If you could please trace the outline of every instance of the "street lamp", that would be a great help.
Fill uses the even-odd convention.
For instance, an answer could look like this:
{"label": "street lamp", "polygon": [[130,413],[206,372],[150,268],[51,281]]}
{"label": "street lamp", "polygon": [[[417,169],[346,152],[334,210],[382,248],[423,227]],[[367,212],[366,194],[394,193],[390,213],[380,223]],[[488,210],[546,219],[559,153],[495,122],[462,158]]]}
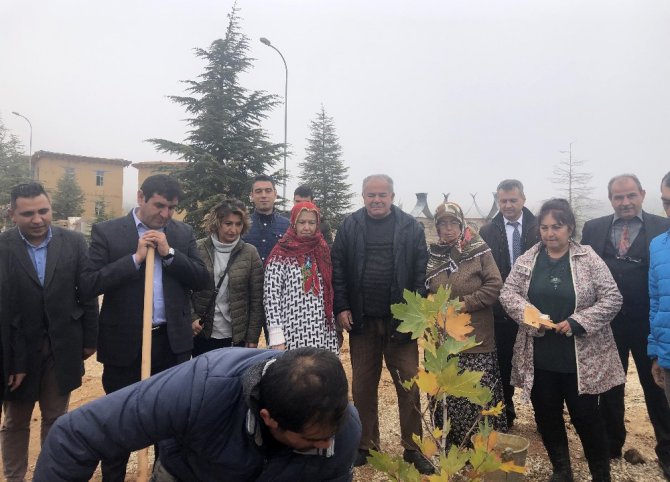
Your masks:
{"label": "street lamp", "polygon": [[288,69],[286,61],[282,53],[275,46],[271,44],[270,40],[264,37],[260,38],[261,43],[272,48],[280,55],[285,67],[285,78],[284,113],[284,150],[283,159],[284,157],[283,170],[284,178],[282,195],[284,207],[286,202],[287,167],[287,103],[288,81]]}
{"label": "street lamp", "polygon": [[13,114],[26,120],[30,128],[29,149],[29,157],[28,161],[29,167],[29,174],[28,172],[29,177],[32,177],[32,166],[31,162],[32,154],[32,125],[29,119],[23,115],[15,111],[12,111],[12,115]]}

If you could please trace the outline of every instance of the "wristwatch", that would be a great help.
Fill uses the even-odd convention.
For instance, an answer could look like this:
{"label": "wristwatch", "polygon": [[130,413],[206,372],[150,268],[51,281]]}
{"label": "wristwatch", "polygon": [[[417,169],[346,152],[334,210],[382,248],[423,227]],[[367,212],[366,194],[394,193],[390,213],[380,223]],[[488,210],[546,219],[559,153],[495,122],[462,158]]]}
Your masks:
{"label": "wristwatch", "polygon": [[175,256],[175,252],[174,248],[170,247],[167,254],[164,256],[162,256],[162,260],[166,261],[171,259]]}

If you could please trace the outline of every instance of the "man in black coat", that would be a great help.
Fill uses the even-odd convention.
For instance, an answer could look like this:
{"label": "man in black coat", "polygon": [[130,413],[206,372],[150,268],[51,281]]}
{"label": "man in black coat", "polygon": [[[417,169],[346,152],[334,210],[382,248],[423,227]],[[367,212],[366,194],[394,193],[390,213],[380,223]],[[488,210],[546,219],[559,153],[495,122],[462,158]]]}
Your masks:
{"label": "man in black coat", "polygon": [[[670,220],[644,212],[642,206],[645,194],[638,178],[630,173],[611,178],[608,185],[608,195],[615,213],[589,221],[584,225],[581,242],[592,247],[607,264],[623,297],[623,306],[611,325],[623,367],[627,371],[629,356],[632,353],[644,394],[648,412],[657,440],[656,451],[659,462],[666,476],[670,478],[670,410],[663,391],[654,383],[651,372],[651,361],[647,355],[647,339],[650,331],[649,320],[648,272],[649,268],[649,246],[652,239],[670,228]],[[610,454],[613,459],[621,456],[626,434],[624,419],[625,408],[624,397],[624,384],[612,389],[601,396],[601,412],[604,417],[608,435]]]}
{"label": "man in black coat", "polygon": [[398,397],[401,442],[404,448],[404,459],[414,464],[421,473],[431,473],[432,466],[417,449],[411,434],[422,435],[418,387],[406,390],[401,383],[416,376],[418,369],[418,348],[416,340],[411,340],[410,334],[397,332],[398,321],[393,318],[390,308],[392,304],[403,302],[403,289],[426,295],[425,278],[428,255],[423,228],[416,220],[393,205],[393,180],[388,175],[371,175],[363,180],[363,198],[365,206],[345,219],[337,233],[332,250],[333,273],[334,309],[340,327],[350,332],[349,341],[352,370],[352,396],[362,422],[362,435],[356,465],[365,465],[370,449],[379,449],[380,439],[378,416],[378,389],[383,359],[392,377]]}
{"label": "man in black coat", "polygon": [[[190,297],[191,290],[200,290],[206,288],[209,278],[207,270],[199,257],[192,228],[186,224],[172,219],[181,193],[177,181],[166,175],[159,174],[146,178],[137,194],[138,207],[132,210],[127,216],[93,225],[88,265],[83,276],[86,293],[90,296],[104,294],[100,317],[100,333],[98,347],[98,359],[103,365],[102,383],[106,393],[111,393],[140,380],[145,264],[148,247],[155,247],[151,367],[154,374],[188,360],[193,346]],[[102,463],[103,481],[124,481],[128,453],[125,458]]]}
{"label": "man in black coat", "polygon": [[[526,200],[522,183],[514,178],[501,181],[496,190],[496,200],[499,211],[492,220],[481,228],[480,234],[490,248],[504,282],[507,277],[517,257],[522,254],[539,241],[536,217],[524,206]],[[499,302],[494,307],[494,326],[497,352],[505,403],[508,427],[512,426],[516,416],[513,400],[514,388],[510,383],[513,351],[518,329],[517,323],[506,314]],[[517,244],[515,249],[515,239]]]}
{"label": "man in black coat", "polygon": [[5,481],[23,481],[27,469],[30,422],[35,402],[39,401],[41,413],[41,437],[43,441],[57,417],[67,412],[70,392],[80,386],[84,360],[93,354],[96,348],[98,307],[96,298],[87,302],[81,292],[83,271],[87,256],[87,246],[82,234],[51,226],[52,216],[51,203],[47,194],[39,183],[31,182],[13,187],[10,197],[11,201],[10,214],[16,226],[0,235],[0,245],[4,245],[2,265],[12,264],[10,300],[3,300],[2,338],[10,337],[4,348],[9,351],[5,358],[9,365],[6,369],[8,389],[3,405],[4,418],[0,434]]}

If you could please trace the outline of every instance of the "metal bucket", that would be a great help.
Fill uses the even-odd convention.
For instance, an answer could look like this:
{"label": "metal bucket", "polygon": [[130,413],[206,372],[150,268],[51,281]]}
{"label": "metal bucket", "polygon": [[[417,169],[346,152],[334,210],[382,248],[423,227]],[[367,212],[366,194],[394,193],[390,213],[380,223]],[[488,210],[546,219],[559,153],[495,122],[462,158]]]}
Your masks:
{"label": "metal bucket", "polygon": [[[520,436],[502,433],[498,433],[494,451],[498,454],[503,454],[507,449],[507,453],[512,456],[508,458],[504,458],[504,460],[513,460],[516,465],[521,466],[525,466],[526,457],[529,445],[529,440]],[[526,475],[512,472],[508,473],[500,470],[484,475],[483,480],[486,482],[516,482],[524,480]]]}

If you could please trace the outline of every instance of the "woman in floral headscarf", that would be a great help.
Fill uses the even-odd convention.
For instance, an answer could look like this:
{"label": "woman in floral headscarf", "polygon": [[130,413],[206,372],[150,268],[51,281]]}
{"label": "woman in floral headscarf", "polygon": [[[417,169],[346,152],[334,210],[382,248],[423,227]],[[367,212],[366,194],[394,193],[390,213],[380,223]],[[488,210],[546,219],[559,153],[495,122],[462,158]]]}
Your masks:
{"label": "woman in floral headscarf", "polygon": [[[445,202],[436,209],[434,219],[439,239],[438,244],[430,244],[426,286],[431,293],[435,293],[440,286],[451,287],[451,296],[461,301],[461,312],[470,313],[473,332],[468,336],[474,336],[479,344],[459,355],[459,366],[465,369],[485,372],[480,383],[493,391],[492,407],[503,400],[503,395],[494,340],[494,322],[492,308],[496,302],[502,285],[502,279],[489,247],[474,229],[466,224],[461,207],[457,203]],[[448,436],[449,442],[458,445],[463,442],[482,410],[480,406],[471,403],[464,398],[446,397],[447,410],[451,423],[451,430]],[[492,426],[498,431],[506,431],[507,426],[504,410],[500,417],[491,417]],[[436,426],[441,427],[443,422],[441,402],[437,402],[434,421]],[[431,405],[435,407],[434,400]]]}
{"label": "woman in floral headscarf", "polygon": [[338,337],[335,328],[333,311],[332,267],[329,248],[319,229],[320,213],[317,207],[309,202],[299,202],[291,210],[290,227],[273,249],[266,263],[264,277],[264,303],[270,347],[277,349],[291,349],[307,346],[322,348],[338,353]]}

